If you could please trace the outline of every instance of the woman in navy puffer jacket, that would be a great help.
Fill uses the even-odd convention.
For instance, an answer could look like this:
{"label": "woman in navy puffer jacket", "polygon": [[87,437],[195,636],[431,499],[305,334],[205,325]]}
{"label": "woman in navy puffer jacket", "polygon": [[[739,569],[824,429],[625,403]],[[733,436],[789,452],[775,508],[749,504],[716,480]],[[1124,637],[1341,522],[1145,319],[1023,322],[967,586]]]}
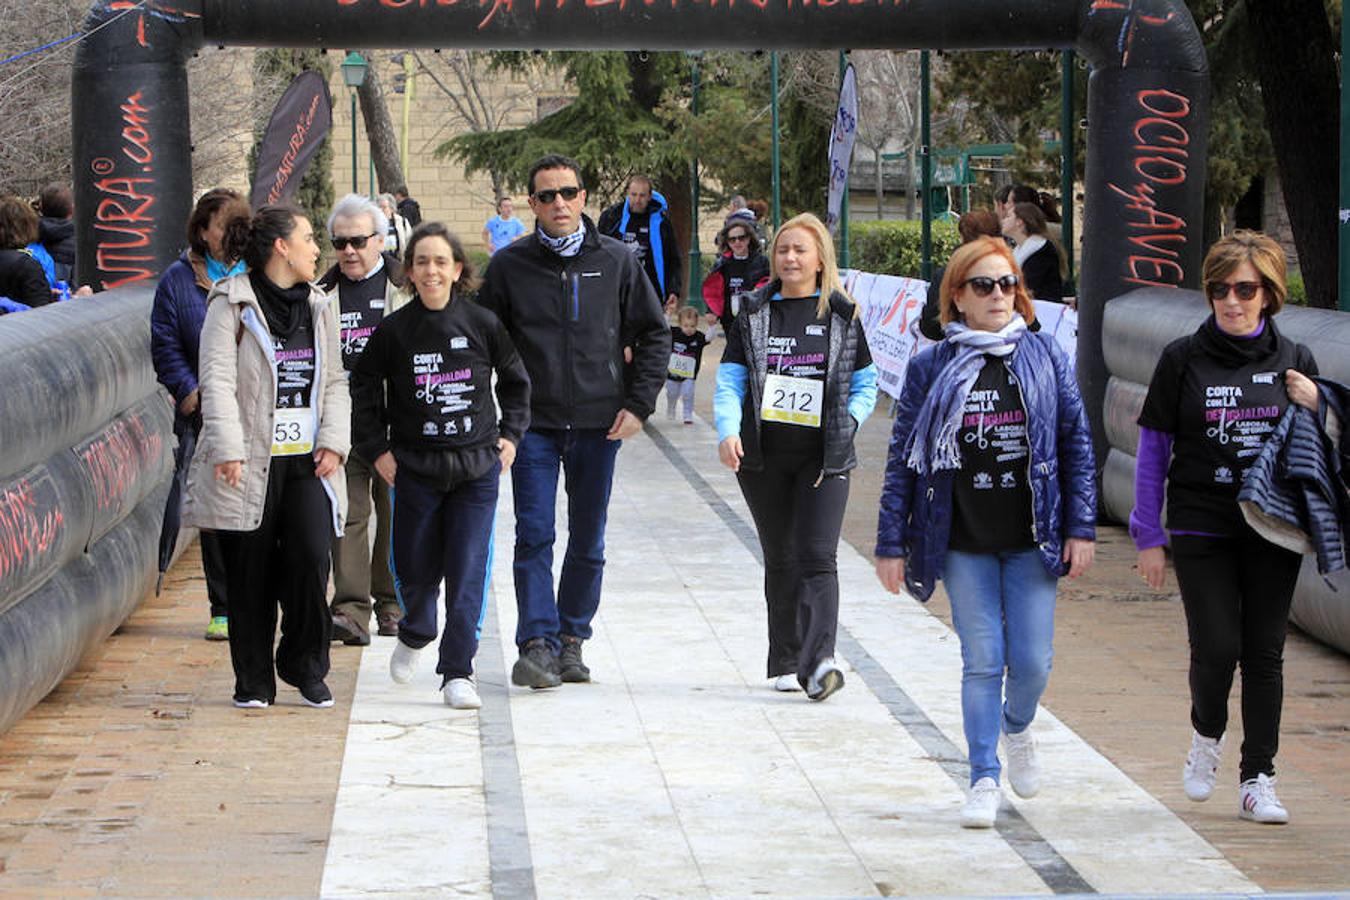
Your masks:
{"label": "woman in navy puffer jacket", "polygon": [[1096,493],[1091,436],[1071,365],[1050,337],[1027,330],[1035,312],[1009,248],[1000,239],[983,237],[962,246],[952,256],[941,286],[941,314],[946,340],[916,356],[909,365],[892,436],[879,517],[876,568],[885,589],[897,594],[903,584],[913,596],[926,601],[939,578],[944,580],[962,650],[962,712],[969,753],[972,789],[961,817],[965,827],[992,827],[1002,797],[997,746],[1002,735],[1012,787],[1019,796],[1031,797],[1039,790],[1039,768],[1029,727],[1050,672],[1057,577],[1082,575],[1094,559]]}
{"label": "woman in navy puffer jacket", "polygon": [[[243,271],[243,262],[224,259],[225,224],[235,218],[247,220],[251,215],[247,204],[235,190],[215,188],[202,195],[189,218],[187,229],[189,249],[162,273],[154,298],[151,316],[151,354],[158,379],[173,396],[175,407],[175,434],[179,437],[178,466],[185,466],[183,436],[190,430],[195,436],[203,426],[199,408],[198,373],[199,338],[206,312],[208,292],[216,280]],[[205,634],[206,640],[228,640],[228,614],[225,586],[225,536],[203,531],[200,540],[204,571],[206,575],[211,618]]]}

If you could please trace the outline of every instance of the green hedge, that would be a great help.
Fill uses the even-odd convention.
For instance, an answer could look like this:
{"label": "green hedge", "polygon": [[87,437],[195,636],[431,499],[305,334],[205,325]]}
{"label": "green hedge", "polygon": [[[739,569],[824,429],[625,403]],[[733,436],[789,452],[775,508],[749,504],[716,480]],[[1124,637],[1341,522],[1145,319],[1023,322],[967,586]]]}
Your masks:
{"label": "green hedge", "polygon": [[[921,230],[919,221],[897,220],[867,221],[850,220],[850,263],[853,268],[867,272],[915,278],[921,278]],[[934,267],[943,265],[952,252],[960,245],[960,238],[955,225],[943,222],[932,222],[932,260]]]}

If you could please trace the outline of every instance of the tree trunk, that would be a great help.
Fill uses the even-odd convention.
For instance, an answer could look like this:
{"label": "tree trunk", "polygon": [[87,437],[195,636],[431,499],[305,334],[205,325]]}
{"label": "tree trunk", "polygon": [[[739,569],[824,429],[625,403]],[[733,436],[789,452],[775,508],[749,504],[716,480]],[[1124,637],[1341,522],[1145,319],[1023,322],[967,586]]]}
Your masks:
{"label": "tree trunk", "polygon": [[390,193],[406,181],[402,167],[398,134],[394,128],[372,54],[367,54],[369,64],[364,82],[357,90],[362,116],[368,137],[380,192]]}
{"label": "tree trunk", "polygon": [[1335,309],[1337,302],[1338,223],[1337,218],[1339,81],[1332,32],[1322,0],[1264,0],[1246,3],[1252,56],[1261,87],[1267,125],[1275,153],[1283,193],[1310,306]]}

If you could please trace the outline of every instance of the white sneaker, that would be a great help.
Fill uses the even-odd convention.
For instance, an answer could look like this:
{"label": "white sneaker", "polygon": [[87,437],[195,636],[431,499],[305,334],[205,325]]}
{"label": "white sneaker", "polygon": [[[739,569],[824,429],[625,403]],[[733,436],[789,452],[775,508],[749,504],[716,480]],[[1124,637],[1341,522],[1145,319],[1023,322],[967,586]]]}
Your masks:
{"label": "white sneaker", "polygon": [[993,826],[1002,800],[1002,790],[993,778],[985,777],[978,780],[972,787],[961,814],[961,825],[965,828],[989,828]]}
{"label": "white sneaker", "polygon": [[1029,728],[1017,734],[1002,733],[1001,738],[1007,761],[1007,774],[1010,785],[1015,793],[1022,798],[1032,798],[1039,792],[1041,770],[1037,756],[1035,739]]}
{"label": "white sneaker", "polygon": [[1262,772],[1255,778],[1247,780],[1240,785],[1240,818],[1266,824],[1286,824],[1289,820],[1289,814],[1277,797],[1274,788],[1275,780]]}
{"label": "white sneaker", "polygon": [[806,691],[809,698],[813,701],[822,701],[840,689],[844,686],[844,676],[836,661],[831,657],[822,660],[808,680]]}
{"label": "white sneaker", "polygon": [[800,692],[802,688],[795,673],[788,673],[776,677],[773,681],[773,690],[781,692]]}
{"label": "white sneaker", "polygon": [[1217,739],[1207,738],[1193,731],[1191,748],[1188,754],[1182,773],[1184,790],[1190,800],[1201,803],[1209,798],[1215,785],[1224,742],[1224,735]]}
{"label": "white sneaker", "polygon": [[400,640],[396,644],[390,659],[390,676],[393,681],[400,684],[406,684],[412,680],[420,650],[409,647]]}
{"label": "white sneaker", "polygon": [[456,678],[448,681],[442,691],[445,704],[455,709],[477,709],[481,707],[481,701],[474,682],[471,678]]}

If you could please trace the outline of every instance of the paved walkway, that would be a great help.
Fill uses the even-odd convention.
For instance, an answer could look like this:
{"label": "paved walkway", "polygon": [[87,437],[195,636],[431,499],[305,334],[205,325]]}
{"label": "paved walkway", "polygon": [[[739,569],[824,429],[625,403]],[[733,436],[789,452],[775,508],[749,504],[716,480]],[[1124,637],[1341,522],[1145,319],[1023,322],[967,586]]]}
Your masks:
{"label": "paved walkway", "polygon": [[[715,437],[705,423],[687,427],[658,418],[622,450],[611,515],[606,595],[586,654],[596,682],[536,693],[507,686],[515,618],[511,588],[509,479],[504,482],[491,601],[478,667],[485,708],[474,714],[442,706],[429,653],[411,685],[392,685],[386,674],[391,638],[362,651],[334,646],[334,710],[312,711],[286,690],[272,710],[233,710],[227,650],[198,639],[206,605],[195,553],[174,568],[165,597],[151,600],[47,700],[0,741],[0,897],[295,897],[669,897],[1253,893],[1265,889],[1326,891],[1350,887],[1350,854],[1341,835],[1350,804],[1344,772],[1327,783],[1290,785],[1293,824],[1283,829],[1239,823],[1223,788],[1208,805],[1187,804],[1175,782],[1178,751],[1175,671],[1162,680],[1172,692],[1138,696],[1142,678],[1121,660],[1175,656],[1168,625],[1154,625],[1149,642],[1111,644],[1106,615],[1083,615],[1097,601],[1080,595],[1061,604],[1059,652],[1048,705],[1088,724],[1079,730],[1044,711],[1035,724],[1048,774],[1041,797],[1006,802],[995,831],[965,832],[956,823],[966,781],[959,711],[959,653],[938,601],[928,607],[882,593],[864,556],[841,544],[841,649],[849,684],[826,704],[774,693],[764,678],[764,619],[756,541],[733,478],[713,462]],[[1286,719],[1287,747],[1319,739],[1296,731],[1319,713],[1347,718],[1347,665],[1342,657],[1297,650],[1291,662],[1315,666],[1326,683],[1319,711],[1292,704]],[[1115,707],[1148,723],[1134,741],[1107,726]]]}

